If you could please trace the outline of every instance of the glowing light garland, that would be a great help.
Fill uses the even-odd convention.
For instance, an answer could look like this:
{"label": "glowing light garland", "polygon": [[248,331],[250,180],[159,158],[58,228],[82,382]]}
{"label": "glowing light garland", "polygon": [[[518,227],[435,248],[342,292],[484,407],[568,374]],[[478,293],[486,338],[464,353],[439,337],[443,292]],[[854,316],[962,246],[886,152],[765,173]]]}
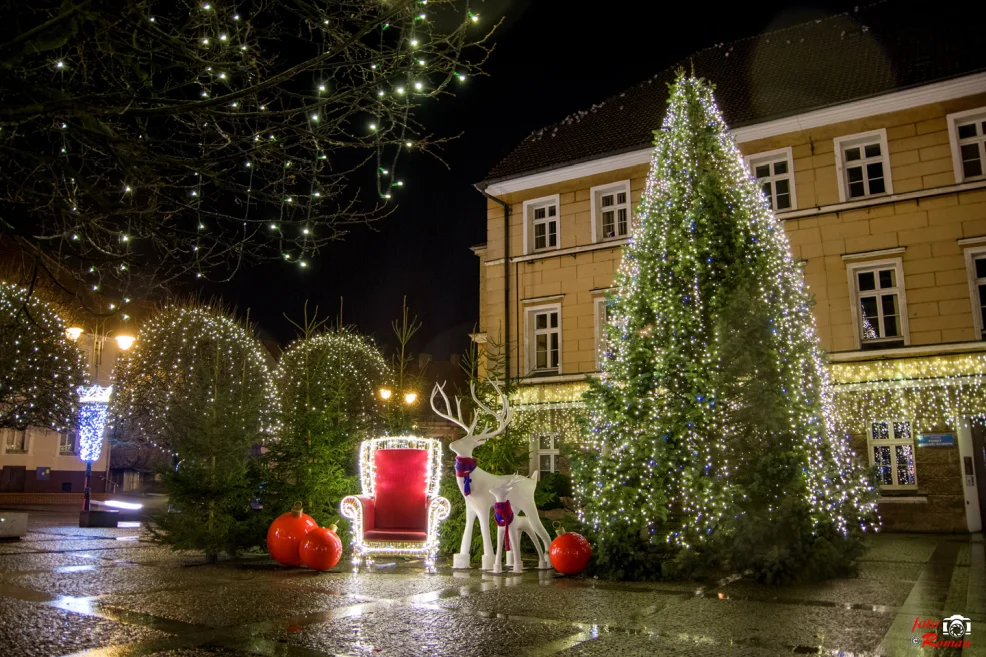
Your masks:
{"label": "glowing light garland", "polygon": [[[121,33],[141,33],[141,40],[170,62],[178,78],[170,89],[183,89],[173,100],[183,101],[189,89],[203,101],[181,112],[187,128],[202,125],[197,139],[159,141],[146,161],[123,167],[85,136],[84,121],[76,117],[56,121],[25,119],[3,139],[10,149],[25,148],[24,135],[47,134],[52,148],[44,154],[58,161],[33,193],[52,198],[66,218],[47,236],[61,253],[67,240],[90,271],[82,276],[95,292],[107,280],[129,280],[125,272],[163,241],[150,221],[123,222],[130,232],[96,229],[105,199],[117,199],[122,210],[145,215],[148,208],[180,208],[188,212],[160,212],[175,217],[177,235],[194,231],[192,268],[197,278],[224,278],[242,249],[231,247],[243,226],[257,227],[269,221],[250,215],[251,208],[282,198],[276,236],[268,245],[285,260],[305,269],[320,246],[334,237],[343,178],[327,160],[343,138],[349,146],[366,149],[376,171],[376,192],[383,206],[404,183],[395,169],[410,149],[426,151],[431,142],[414,119],[422,99],[448,93],[453,80],[462,83],[479,65],[463,55],[468,48],[485,40],[475,28],[479,16],[451,2],[305,4],[301,12],[279,12],[278,3],[250,8],[219,2],[191,7],[165,4],[152,16],[145,5],[129,5],[118,10],[96,10],[79,19],[91,28],[109,16],[123,26]],[[88,38],[93,29],[79,29],[60,49],[33,53],[18,66],[65,97],[88,97],[92,78],[84,63],[101,45]],[[115,112],[111,132],[124,139],[151,141],[146,127]],[[304,65],[288,70],[278,63],[282,37],[295,31],[307,37],[292,47]],[[105,175],[110,184],[81,184],[68,174],[85,170],[96,160],[118,175]],[[139,183],[157,156],[170,162],[169,184]],[[240,194],[244,214],[234,218],[215,210],[230,189]],[[353,135],[339,109],[346,108],[368,122],[368,134]],[[128,70],[116,70],[107,77],[129,88]],[[52,8],[40,10],[39,26],[57,15]],[[225,164],[243,158],[242,172],[227,172]],[[225,170],[220,182],[206,172],[218,164]],[[221,116],[222,127],[212,131],[213,122],[190,120]],[[255,84],[263,79],[281,78],[286,85]],[[296,31],[280,24],[297,16]],[[32,191],[31,186],[11,178],[12,185]],[[358,38],[340,39],[350,29]],[[293,162],[295,174],[281,175]]]}
{"label": "glowing light garland", "polygon": [[635,226],[615,281],[618,292],[609,303],[608,353],[602,364],[605,375],[586,397],[591,428],[587,452],[598,456],[574,482],[577,497],[583,501],[582,519],[597,528],[601,543],[612,539],[609,530],[619,523],[649,533],[652,541],[688,549],[707,540],[725,519],[736,516],[730,476],[745,458],[731,447],[742,438],[730,420],[731,402],[719,389],[724,337],[715,330],[715,318],[722,310],[721,282],[731,285],[738,267],[750,273],[751,292],[769,311],[770,349],[788,410],[785,448],[796,454],[805,475],[784,494],[803,496],[815,528],[830,526],[841,535],[876,529],[875,494],[844,439],[834,431],[833,406],[802,272],[792,258],[787,237],[746,167],[713,98],[709,85],[682,76],[672,90],[662,131],[658,131],[650,169]]}
{"label": "glowing light garland", "polygon": [[90,387],[80,387],[78,390],[80,405],[78,423],[79,449],[79,458],[86,462],[95,462],[100,458],[103,441],[103,436],[108,418],[108,406],[113,389],[113,385],[104,387],[95,385]]}
{"label": "glowing light garland", "polygon": [[328,407],[337,405],[339,395],[344,388],[347,396],[341,405],[355,438],[375,434],[371,430],[378,422],[375,395],[380,384],[388,380],[390,375],[387,365],[377,348],[371,340],[359,334],[343,330],[323,332],[293,341],[284,351],[273,374],[271,397],[269,432],[274,440],[301,432],[311,417],[325,412]]}
{"label": "glowing light garland", "polygon": [[[986,353],[946,354],[855,362],[827,363],[829,393],[833,401],[832,420],[837,434],[860,434],[875,419],[888,417],[920,420],[929,426],[946,425],[955,428],[968,425],[971,418],[986,418]],[[512,429],[529,436],[555,432],[570,444],[581,444],[581,427],[579,419],[586,412],[582,396],[589,385],[585,382],[556,383],[518,387],[510,393],[515,415]]]}
{"label": "glowing light garland", "polygon": [[222,428],[231,432],[262,435],[270,394],[270,384],[264,351],[257,340],[235,319],[221,312],[207,307],[174,305],[167,307],[154,315],[140,328],[141,339],[120,360],[117,371],[117,391],[110,409],[114,424],[141,441],[173,454],[180,451],[175,446],[187,436],[176,419],[182,413],[196,413],[205,422],[211,422],[215,404],[220,403],[226,412],[218,419]]}
{"label": "glowing light garland", "polygon": [[373,555],[408,556],[419,556],[425,559],[426,570],[433,573],[439,548],[438,531],[441,522],[448,517],[451,510],[451,503],[439,494],[441,475],[442,443],[437,439],[401,436],[372,439],[362,442],[360,448],[360,477],[363,497],[374,498],[376,481],[375,452],[379,449],[419,449],[428,451],[428,455],[424,485],[428,502],[426,540],[421,543],[402,541],[368,541],[363,539],[363,504],[358,496],[346,496],[341,503],[341,514],[352,522],[353,564],[358,567],[363,561],[370,565]]}
{"label": "glowing light garland", "polygon": [[73,425],[76,419],[76,387],[85,382],[85,358],[75,343],[66,339],[67,326],[51,305],[39,298],[37,290],[31,292],[20,286],[0,281],[0,369],[4,374],[0,379],[0,426],[23,428],[28,426],[49,427],[56,430]]}
{"label": "glowing light garland", "polygon": [[927,357],[903,358],[855,363],[835,363],[829,366],[834,402],[834,411],[838,427],[845,433],[859,433],[874,419],[887,417],[925,420],[930,423],[946,423],[954,427],[967,425],[969,418],[986,416],[986,353],[969,354],[944,354]]}

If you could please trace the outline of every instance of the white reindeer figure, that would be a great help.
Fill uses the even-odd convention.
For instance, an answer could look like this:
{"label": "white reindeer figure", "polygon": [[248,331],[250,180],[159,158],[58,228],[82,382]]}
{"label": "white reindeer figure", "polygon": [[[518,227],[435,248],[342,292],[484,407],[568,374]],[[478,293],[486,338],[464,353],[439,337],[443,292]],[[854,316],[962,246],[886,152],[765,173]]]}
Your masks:
{"label": "white reindeer figure", "polygon": [[515,485],[526,479],[518,475],[513,475],[508,482],[499,486],[492,488],[491,492],[496,500],[494,507],[495,517],[498,525],[495,560],[493,573],[498,574],[502,572],[501,563],[504,544],[506,544],[506,565],[509,569],[512,565],[514,573],[523,573],[523,568],[520,553],[522,534],[527,533],[539,554],[539,565],[544,562],[544,555],[541,544],[535,536],[535,530],[528,516],[514,514],[509,499]]}
{"label": "white reindeer figure", "polygon": [[[471,424],[467,425],[463,419],[460,399],[456,396],[456,416],[452,414],[451,405],[442,385],[436,384],[430,399],[432,409],[439,416],[457,425],[466,431],[466,435],[450,444],[449,448],[456,454],[456,470],[457,482],[466,504],[466,523],[459,553],[453,555],[453,568],[466,569],[470,567],[470,549],[475,519],[479,518],[483,544],[482,570],[494,569],[495,558],[489,528],[490,510],[496,500],[490,489],[509,483],[515,475],[494,475],[479,468],[472,456],[473,450],[504,431],[509,423],[512,416],[508,400],[496,383],[490,380],[501,401],[503,407],[496,413],[477,399],[474,385],[470,383],[470,390],[473,400],[480,409],[497,419],[497,427],[491,430],[485,423],[479,433],[475,433],[480,413],[475,413]],[[539,473],[536,469],[529,478],[519,477],[519,481],[515,481],[508,496],[514,513],[524,513],[533,530],[543,543],[543,548],[539,546],[539,569],[549,569],[550,565],[544,555],[552,540],[538,517],[534,496]],[[444,401],[447,412],[443,413],[435,407],[435,396],[440,393]]]}

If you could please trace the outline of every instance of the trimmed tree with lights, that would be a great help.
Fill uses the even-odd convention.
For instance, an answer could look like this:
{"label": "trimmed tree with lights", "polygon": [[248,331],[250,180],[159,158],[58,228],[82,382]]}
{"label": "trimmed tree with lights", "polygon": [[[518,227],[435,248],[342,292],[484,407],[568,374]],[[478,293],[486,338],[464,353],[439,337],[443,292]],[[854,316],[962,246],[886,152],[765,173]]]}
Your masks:
{"label": "trimmed tree with lights", "polygon": [[189,305],[173,305],[158,312],[141,327],[141,337],[120,368],[112,412],[118,427],[133,436],[139,436],[174,453],[175,467],[165,470],[163,484],[171,508],[153,517],[154,536],[175,549],[204,551],[208,561],[214,561],[220,552],[235,554],[238,549],[258,544],[264,532],[250,505],[258,493],[259,469],[251,449],[262,442],[269,391],[269,379],[264,350],[251,331],[224,309]]}
{"label": "trimmed tree with lights", "polygon": [[861,533],[877,529],[873,488],[842,436],[835,434],[827,381],[803,273],[791,255],[786,235],[747,169],[706,82],[680,74],[670,93],[666,118],[656,137],[650,170],[632,238],[616,278],[617,293],[609,301],[608,349],[602,368],[605,376],[592,381],[587,396],[589,449],[576,456],[573,466],[582,517],[597,540],[597,571],[615,578],[644,579],[752,569],[757,577],[773,583],[797,578],[808,572],[826,577],[848,567],[859,550]]}
{"label": "trimmed tree with lights", "polygon": [[369,339],[347,329],[325,330],[320,322],[307,319],[307,312],[304,325],[297,325],[300,335],[284,352],[274,372],[273,432],[277,438],[269,443],[263,500],[266,508],[276,515],[288,511],[294,502],[301,501],[305,512],[322,525],[340,523],[339,504],[343,497],[358,490],[355,456],[360,442],[381,432],[383,423],[376,397],[379,387],[390,379],[389,370],[378,349]]}
{"label": "trimmed tree with lights", "polygon": [[85,383],[85,368],[83,354],[74,343],[66,339],[66,325],[53,306],[27,288],[0,281],[0,428],[23,429],[32,426],[59,429],[73,425],[78,404],[77,387]]}

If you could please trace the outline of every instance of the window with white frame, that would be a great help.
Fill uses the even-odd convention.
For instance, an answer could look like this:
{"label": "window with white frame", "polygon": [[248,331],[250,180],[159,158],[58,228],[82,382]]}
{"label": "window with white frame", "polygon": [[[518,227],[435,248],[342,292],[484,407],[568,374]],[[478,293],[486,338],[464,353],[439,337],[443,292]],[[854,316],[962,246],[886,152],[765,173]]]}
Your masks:
{"label": "window with white frame", "polygon": [[867,437],[871,464],[876,466],[881,489],[912,489],[917,487],[914,457],[914,438],[911,422],[903,420],[875,420],[869,424]]}
{"label": "window with white frame", "polygon": [[907,344],[907,322],[902,270],[900,258],[876,263],[863,263],[849,266],[848,270],[858,343],[862,349],[873,349],[899,347]]}
{"label": "window with white frame", "polygon": [[597,371],[601,371],[607,348],[607,325],[609,318],[609,306],[605,297],[595,299],[595,323],[596,367]]}
{"label": "window with white frame", "polygon": [[59,434],[59,454],[75,455],[77,451],[77,432],[74,430],[69,430]]}
{"label": "window with white frame", "polygon": [[525,234],[525,253],[557,249],[560,245],[559,197],[557,195],[552,197],[524,202],[524,207],[526,227]]}
{"label": "window with white frame", "polygon": [[595,241],[624,238],[629,235],[631,218],[629,181],[623,181],[619,183],[593,187],[591,191],[592,203],[592,221]]}
{"label": "window with white frame", "polygon": [[957,183],[969,180],[982,179],[986,174],[986,107],[948,115],[948,122],[955,174]]}
{"label": "window with white frame", "polygon": [[5,429],[4,445],[6,453],[16,454],[19,453],[27,453],[28,449],[28,442],[26,430]]}
{"label": "window with white frame", "polygon": [[986,246],[965,250],[967,271],[969,282],[974,324],[976,332],[977,339],[986,339]]}
{"label": "window with white frame", "polygon": [[560,319],[561,311],[560,304],[529,309],[527,313],[528,371],[535,373],[556,373],[560,370],[561,356],[561,324]]}
{"label": "window with white frame", "polygon": [[560,451],[558,447],[558,433],[541,433],[534,436],[532,442],[532,462],[531,467],[537,469],[542,473],[555,473],[559,472],[559,463]]}
{"label": "window with white frame", "polygon": [[840,197],[842,201],[850,201],[885,194],[892,193],[888,152],[885,129],[877,131],[837,138],[835,140],[836,163],[840,178]]}
{"label": "window with white frame", "polygon": [[770,201],[773,211],[778,212],[797,209],[793,173],[793,160],[791,147],[779,150],[753,155],[747,158],[749,168],[765,196]]}

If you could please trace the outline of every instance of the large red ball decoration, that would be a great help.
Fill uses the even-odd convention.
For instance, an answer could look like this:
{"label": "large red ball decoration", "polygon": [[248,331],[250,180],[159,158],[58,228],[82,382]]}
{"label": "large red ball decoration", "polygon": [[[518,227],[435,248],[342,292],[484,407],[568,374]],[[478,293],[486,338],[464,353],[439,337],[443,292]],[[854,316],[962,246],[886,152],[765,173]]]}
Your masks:
{"label": "large red ball decoration", "polygon": [[305,565],[314,570],[323,571],[333,568],[340,560],[342,553],[342,542],[335,532],[337,528],[334,524],[326,528],[316,528],[309,532],[302,541],[299,552],[301,560]]}
{"label": "large red ball decoration", "polygon": [[580,573],[587,567],[592,553],[590,543],[580,534],[573,532],[567,532],[562,528],[557,531],[558,535],[552,542],[549,549],[549,556],[552,566],[559,572],[566,575],[572,575]]}
{"label": "large red ball decoration", "polygon": [[269,528],[267,535],[267,546],[270,554],[279,564],[287,566],[300,566],[302,563],[299,550],[303,538],[312,530],[318,527],[314,519],[302,512],[300,503],[293,506],[291,512],[285,513],[278,517]]}

